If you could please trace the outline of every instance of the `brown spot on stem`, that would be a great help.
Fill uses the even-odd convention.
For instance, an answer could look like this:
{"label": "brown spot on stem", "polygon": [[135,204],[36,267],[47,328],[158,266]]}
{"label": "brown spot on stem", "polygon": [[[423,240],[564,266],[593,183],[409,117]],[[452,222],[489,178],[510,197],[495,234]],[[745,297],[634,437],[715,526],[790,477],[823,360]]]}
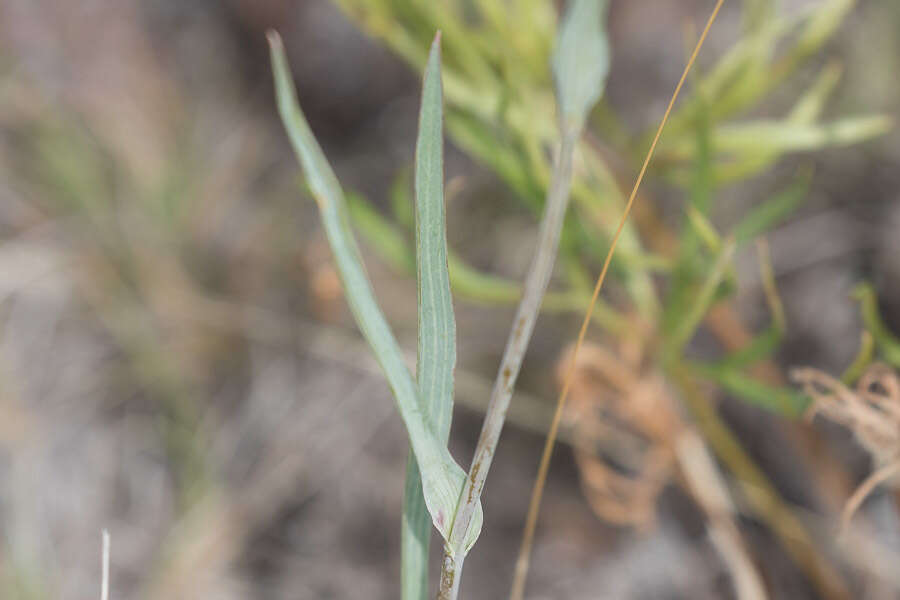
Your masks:
{"label": "brown spot on stem", "polygon": [[471,504],[474,491],[475,491],[475,484],[477,476],[481,466],[481,462],[480,460],[473,465],[472,470],[469,477],[471,485],[469,491],[467,498],[467,503]]}
{"label": "brown spot on stem", "polygon": [[444,562],[444,567],[442,570],[440,587],[438,596],[438,600],[449,600],[452,590],[455,577],[455,569],[449,557],[445,557]]}
{"label": "brown spot on stem", "polygon": [[518,343],[521,337],[525,323],[525,317],[520,317],[516,325],[514,335],[514,343]]}

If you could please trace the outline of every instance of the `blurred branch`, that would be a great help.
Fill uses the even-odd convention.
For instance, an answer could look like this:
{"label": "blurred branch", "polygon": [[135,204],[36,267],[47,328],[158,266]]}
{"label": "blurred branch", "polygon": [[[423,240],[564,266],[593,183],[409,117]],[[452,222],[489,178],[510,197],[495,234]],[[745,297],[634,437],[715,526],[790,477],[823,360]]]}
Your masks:
{"label": "blurred branch", "polygon": [[702,395],[684,367],[678,364],[670,366],[670,375],[681,391],[682,397],[693,416],[698,427],[719,458],[735,475],[749,505],[760,518],[766,522],[779,539],[790,556],[806,573],[824,598],[835,599],[851,599],[849,590],[836,569],[829,562],[822,551],[821,542],[812,540],[802,523],[785,503],[765,475],[747,454],[716,413],[709,399]]}

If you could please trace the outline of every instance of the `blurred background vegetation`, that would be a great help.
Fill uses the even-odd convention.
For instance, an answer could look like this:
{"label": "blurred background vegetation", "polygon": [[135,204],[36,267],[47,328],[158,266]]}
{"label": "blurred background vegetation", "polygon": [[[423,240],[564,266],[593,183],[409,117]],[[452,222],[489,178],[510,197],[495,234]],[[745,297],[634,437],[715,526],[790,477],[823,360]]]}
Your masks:
{"label": "blurred background vegetation", "polygon": [[[111,530],[114,598],[395,598],[398,591],[400,502],[407,444],[388,391],[349,319],[322,232],[275,113],[263,31],[276,26],[285,38],[304,110],[347,190],[375,289],[405,347],[416,346],[410,184],[420,70],[435,29],[444,32],[449,240],[459,335],[458,404],[451,448],[467,463],[533,243],[556,133],[548,61],[559,8],[552,2],[368,0],[85,1],[3,0],[0,17],[0,598],[90,598],[99,587],[100,529]],[[888,118],[900,107],[900,4],[870,0],[733,0],[724,10],[664,137],[620,249],[591,336],[595,371],[608,369],[663,386],[677,420],[696,424],[727,474],[747,549],[774,598],[896,598],[900,526],[894,493],[876,493],[841,544],[834,538],[839,507],[872,467],[868,453],[840,426],[796,420],[809,400],[786,381],[789,368],[807,364],[839,377],[858,356],[862,331],[873,333],[875,356],[898,365],[891,329],[900,331],[900,136]],[[466,568],[465,598],[505,596],[541,445],[556,392],[555,370],[574,334],[635,171],[712,2],[612,0],[609,26],[613,58],[607,90],[576,156],[576,182],[558,265],[484,498],[486,526]],[[641,456],[667,454],[671,421],[609,415],[630,389],[600,376],[585,384],[572,404],[564,446],[554,459],[534,555],[529,593],[536,598],[722,598],[732,594],[727,571],[707,538],[704,519],[673,467],[647,470],[631,456],[611,456],[609,428],[637,430]],[[623,472],[632,484],[613,495],[609,478]]]}

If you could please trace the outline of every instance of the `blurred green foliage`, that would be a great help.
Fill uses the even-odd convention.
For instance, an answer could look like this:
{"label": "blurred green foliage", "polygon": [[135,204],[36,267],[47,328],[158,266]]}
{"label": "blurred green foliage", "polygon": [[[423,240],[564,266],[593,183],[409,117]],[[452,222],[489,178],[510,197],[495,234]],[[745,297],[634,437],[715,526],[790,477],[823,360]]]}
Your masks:
{"label": "blurred green foliage", "polygon": [[[875,354],[876,349],[879,357],[895,368],[900,369],[900,339],[889,330],[880,314],[875,289],[871,284],[863,283],[856,287],[852,296],[859,302],[862,320],[866,331],[871,338],[872,342],[868,342],[865,338],[862,344],[861,357],[869,357],[869,361],[858,357],[858,362],[865,366]],[[870,344],[875,347],[867,349]]]}
{"label": "blurred green foliage", "polygon": [[[666,235],[673,243],[666,247],[632,221],[627,224],[611,269],[615,306],[601,299],[596,323],[611,336],[633,335],[627,324],[637,315],[655,335],[663,367],[687,369],[754,404],[792,416],[800,413],[806,401],[791,389],[763,382],[753,375],[753,366],[773,356],[786,327],[783,314],[773,315],[773,324],[742,348],[714,363],[684,362],[684,350],[709,310],[737,289],[729,259],[735,250],[784,222],[803,201],[812,175],[804,168],[789,185],[747,212],[729,231],[717,231],[712,222],[720,192],[767,171],[786,155],[858,143],[888,132],[892,121],[883,115],[844,116],[823,122],[822,113],[842,71],[836,63],[826,63],[783,117],[750,117],[823,48],[855,5],[855,0],[826,0],[794,15],[781,15],[772,0],[744,0],[740,36],[704,72],[694,76],[689,94],[674,112],[659,145],[651,172],[685,196],[684,220]],[[335,0],[348,16],[418,69],[423,65],[432,31],[443,29],[448,133],[453,142],[505,182],[527,209],[539,215],[550,173],[550,150],[557,138],[549,63],[557,17],[551,2],[523,0],[511,11],[506,3],[489,0],[449,0],[445,2],[386,0]],[[602,258],[625,202],[617,175],[635,172],[650,140],[650,132],[629,132],[610,106],[602,101],[588,119],[590,134],[578,145],[572,207],[561,239],[559,280],[545,301],[544,310],[584,311],[587,293],[585,286]],[[407,185],[401,175],[396,186],[393,219],[382,215],[362,197],[354,198],[353,216],[370,246],[390,265],[409,271],[412,261],[408,218],[402,214],[409,201],[398,201]],[[451,284],[458,297],[485,304],[514,303],[518,296],[517,284],[471,268],[451,247]],[[608,156],[627,161],[627,168],[613,168]],[[666,277],[665,285],[656,285],[660,273]]]}

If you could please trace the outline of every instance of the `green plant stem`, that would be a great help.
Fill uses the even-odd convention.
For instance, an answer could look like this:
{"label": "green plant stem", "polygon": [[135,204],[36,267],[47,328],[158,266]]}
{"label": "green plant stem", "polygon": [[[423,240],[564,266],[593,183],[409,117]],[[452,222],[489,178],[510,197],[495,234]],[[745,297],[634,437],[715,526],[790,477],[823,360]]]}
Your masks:
{"label": "green plant stem", "polygon": [[856,356],[852,362],[841,375],[841,381],[847,385],[854,385],[862,375],[873,359],[875,348],[875,340],[871,333],[864,329],[861,334],[860,347]]}
{"label": "green plant stem", "polygon": [[[558,150],[544,213],[540,227],[538,245],[525,282],[522,298],[518,307],[491,396],[476,449],[462,493],[450,535],[450,550],[458,555],[485,483],[503,426],[516,380],[538,316],[542,300],[551,276],[568,201],[572,178],[572,163],[577,134],[568,130],[564,135]],[[461,570],[457,567],[454,579],[457,586]]]}

